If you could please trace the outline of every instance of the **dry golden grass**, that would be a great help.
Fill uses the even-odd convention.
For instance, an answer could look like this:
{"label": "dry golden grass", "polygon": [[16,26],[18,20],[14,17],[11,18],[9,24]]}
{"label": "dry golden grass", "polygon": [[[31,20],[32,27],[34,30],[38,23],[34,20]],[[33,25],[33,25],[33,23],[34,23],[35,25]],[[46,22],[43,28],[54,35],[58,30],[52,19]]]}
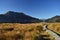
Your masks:
{"label": "dry golden grass", "polygon": [[43,26],[46,24],[42,23],[37,23],[25,24],[13,23],[0,23],[0,40],[39,40],[44,37],[41,36],[43,35],[45,37],[44,35],[46,35],[51,39],[49,40],[54,40],[54,37],[53,37],[48,33],[44,30],[43,31]]}
{"label": "dry golden grass", "polygon": [[48,26],[49,29],[52,30],[57,33],[60,34],[60,23],[50,23]]}

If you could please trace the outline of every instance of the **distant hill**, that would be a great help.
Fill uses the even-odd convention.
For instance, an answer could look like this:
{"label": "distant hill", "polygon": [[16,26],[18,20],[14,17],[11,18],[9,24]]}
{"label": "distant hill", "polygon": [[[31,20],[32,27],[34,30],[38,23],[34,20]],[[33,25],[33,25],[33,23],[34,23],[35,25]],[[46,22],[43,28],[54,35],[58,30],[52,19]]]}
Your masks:
{"label": "distant hill", "polygon": [[60,16],[57,15],[53,17],[45,20],[45,22],[60,22]]}
{"label": "distant hill", "polygon": [[4,14],[0,14],[0,23],[31,23],[42,22],[42,20],[32,17],[23,13],[16,12],[10,11],[8,11],[8,12]]}

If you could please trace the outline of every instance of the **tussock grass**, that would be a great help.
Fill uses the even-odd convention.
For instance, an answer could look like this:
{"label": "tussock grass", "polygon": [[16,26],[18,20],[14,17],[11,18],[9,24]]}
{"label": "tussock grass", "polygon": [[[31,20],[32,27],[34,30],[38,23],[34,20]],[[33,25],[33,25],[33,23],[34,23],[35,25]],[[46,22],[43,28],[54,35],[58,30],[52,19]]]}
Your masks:
{"label": "tussock grass", "polygon": [[0,39],[3,40],[36,40],[45,39],[41,36],[44,35],[49,35],[47,36],[52,37],[52,38],[49,39],[52,40],[54,38],[48,33],[44,30],[43,31],[43,26],[46,24],[42,23],[36,23],[26,24],[14,23],[0,23]]}
{"label": "tussock grass", "polygon": [[48,26],[49,29],[57,33],[58,34],[60,34],[60,23],[50,23]]}

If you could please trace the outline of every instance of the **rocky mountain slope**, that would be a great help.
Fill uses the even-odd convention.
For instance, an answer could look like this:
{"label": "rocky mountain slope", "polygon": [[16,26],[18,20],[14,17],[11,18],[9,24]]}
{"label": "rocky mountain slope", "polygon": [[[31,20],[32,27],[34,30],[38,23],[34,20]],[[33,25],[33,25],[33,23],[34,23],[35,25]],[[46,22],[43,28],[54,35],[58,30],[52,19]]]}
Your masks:
{"label": "rocky mountain slope", "polygon": [[42,20],[32,17],[23,13],[16,12],[10,11],[8,11],[8,12],[4,14],[0,14],[0,23],[31,23],[42,22]]}
{"label": "rocky mountain slope", "polygon": [[45,20],[47,22],[60,22],[60,16],[57,15],[55,16]]}

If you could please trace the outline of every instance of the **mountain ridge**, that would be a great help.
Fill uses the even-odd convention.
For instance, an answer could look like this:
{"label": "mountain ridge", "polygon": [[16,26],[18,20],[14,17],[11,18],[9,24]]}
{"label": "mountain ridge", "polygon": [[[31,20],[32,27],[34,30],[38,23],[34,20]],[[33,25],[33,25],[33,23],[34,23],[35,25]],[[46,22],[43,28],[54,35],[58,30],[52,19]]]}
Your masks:
{"label": "mountain ridge", "polygon": [[57,16],[54,16],[45,20],[45,22],[60,22],[60,16],[59,15],[55,15]]}
{"label": "mountain ridge", "polygon": [[56,22],[60,22],[60,16],[58,15],[52,17],[47,19],[39,19],[25,14],[26,13],[20,12],[8,11],[8,12],[4,14],[0,14],[0,23],[35,23],[44,22],[48,22],[52,23]]}
{"label": "mountain ridge", "polygon": [[20,14],[20,12],[8,11],[8,12],[4,14],[0,14],[0,23],[32,23],[41,22],[43,21],[37,18],[32,17],[21,12]]}

